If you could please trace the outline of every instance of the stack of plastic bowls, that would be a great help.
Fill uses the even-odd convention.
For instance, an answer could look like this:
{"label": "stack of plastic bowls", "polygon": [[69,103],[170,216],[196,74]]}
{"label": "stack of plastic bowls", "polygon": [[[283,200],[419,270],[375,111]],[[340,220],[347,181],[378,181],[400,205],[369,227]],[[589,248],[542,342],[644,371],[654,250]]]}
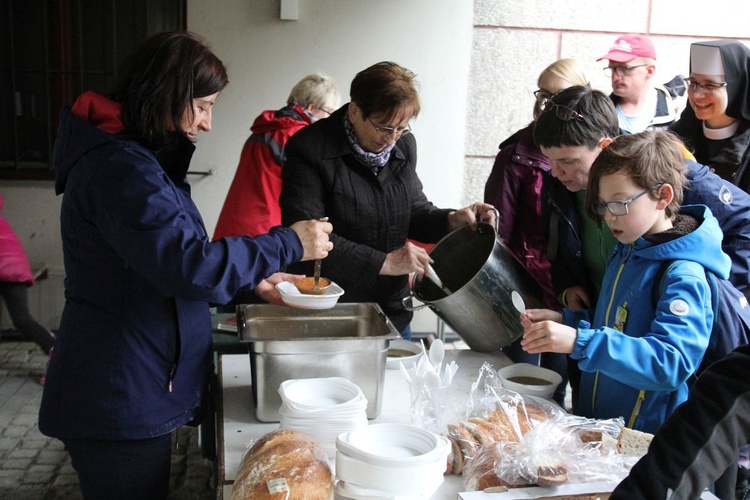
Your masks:
{"label": "stack of plastic bowls", "polygon": [[429,499],[442,483],[448,454],[451,448],[450,442],[445,438],[412,425],[395,423],[382,423],[340,434],[336,442],[336,474],[339,480],[336,489],[337,498],[344,499],[383,498],[414,499]]}
{"label": "stack of plastic bowls", "polygon": [[331,460],[336,456],[336,439],[339,434],[367,426],[367,400],[359,387],[347,379],[339,377],[324,378],[294,379],[283,382],[279,388],[282,404],[279,411],[281,428],[293,429],[305,432],[315,439],[326,451]]}

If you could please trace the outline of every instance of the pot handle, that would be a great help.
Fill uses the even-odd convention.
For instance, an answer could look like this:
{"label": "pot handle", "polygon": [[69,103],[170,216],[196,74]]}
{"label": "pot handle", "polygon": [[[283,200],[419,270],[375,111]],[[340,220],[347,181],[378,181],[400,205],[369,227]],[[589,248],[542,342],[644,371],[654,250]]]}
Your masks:
{"label": "pot handle", "polygon": [[490,211],[494,212],[495,218],[495,223],[494,228],[496,236],[498,233],[499,235],[499,212],[497,208],[493,207],[486,210],[484,211]]}
{"label": "pot handle", "polygon": [[408,311],[412,312],[417,311],[423,308],[428,306],[428,304],[424,304],[420,306],[413,306],[412,301],[413,295],[410,294],[409,296],[402,298],[402,304],[404,308]]}

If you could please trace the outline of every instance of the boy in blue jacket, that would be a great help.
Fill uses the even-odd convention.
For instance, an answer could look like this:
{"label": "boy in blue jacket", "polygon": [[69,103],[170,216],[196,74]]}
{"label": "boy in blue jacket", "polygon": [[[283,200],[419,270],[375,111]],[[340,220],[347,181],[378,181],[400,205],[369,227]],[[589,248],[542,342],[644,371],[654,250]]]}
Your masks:
{"label": "boy in blue jacket", "polygon": [[[624,417],[627,427],[654,433],[676,407],[687,399],[687,380],[697,369],[708,345],[713,319],[710,292],[704,267],[724,278],[728,278],[731,262],[721,248],[722,233],[710,210],[702,205],[680,207],[686,171],[679,142],[667,133],[648,131],[637,134],[620,136],[599,154],[591,167],[586,194],[586,211],[600,224],[603,219],[618,242],[610,254],[596,309],[557,312],[543,309],[529,310],[522,319],[525,329],[521,346],[529,353],[556,352],[569,353],[582,371],[578,412],[583,416],[602,419]],[[664,260],[681,261],[663,279],[663,290],[655,310],[652,299],[656,273]]]}

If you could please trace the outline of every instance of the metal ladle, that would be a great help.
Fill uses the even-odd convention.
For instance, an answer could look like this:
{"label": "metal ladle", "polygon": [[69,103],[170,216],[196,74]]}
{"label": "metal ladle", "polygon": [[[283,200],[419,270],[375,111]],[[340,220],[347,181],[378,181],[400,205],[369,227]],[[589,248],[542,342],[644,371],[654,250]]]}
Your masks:
{"label": "metal ladle", "polygon": [[[326,284],[327,285],[321,286],[320,285],[321,278],[320,277],[322,264],[322,259],[315,259],[314,264],[313,287],[308,289],[306,288],[298,288],[302,294],[317,295],[323,295],[328,287],[330,286],[331,280],[323,279]],[[324,222],[328,221],[328,217],[324,217],[317,220]]]}
{"label": "metal ladle", "polygon": [[450,295],[452,292],[444,285],[432,266],[428,264],[427,272],[426,274],[427,278],[431,280],[435,284],[442,289],[442,290],[446,295]]}

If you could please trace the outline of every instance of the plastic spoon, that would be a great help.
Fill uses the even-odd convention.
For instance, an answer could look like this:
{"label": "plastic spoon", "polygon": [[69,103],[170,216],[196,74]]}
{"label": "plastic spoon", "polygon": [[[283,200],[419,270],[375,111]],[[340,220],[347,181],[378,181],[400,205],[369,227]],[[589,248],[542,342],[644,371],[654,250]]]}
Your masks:
{"label": "plastic spoon", "polygon": [[432,343],[429,350],[429,358],[432,365],[437,374],[440,374],[441,366],[444,356],[444,343],[439,339],[435,339]]}
{"label": "plastic spoon", "polygon": [[441,381],[439,375],[434,371],[428,371],[424,376],[424,382],[425,386],[431,389],[437,389],[441,387]]}
{"label": "plastic spoon", "polygon": [[515,308],[522,314],[526,314],[526,310],[524,301],[520,294],[516,291],[512,291],[511,296],[512,302]]}

